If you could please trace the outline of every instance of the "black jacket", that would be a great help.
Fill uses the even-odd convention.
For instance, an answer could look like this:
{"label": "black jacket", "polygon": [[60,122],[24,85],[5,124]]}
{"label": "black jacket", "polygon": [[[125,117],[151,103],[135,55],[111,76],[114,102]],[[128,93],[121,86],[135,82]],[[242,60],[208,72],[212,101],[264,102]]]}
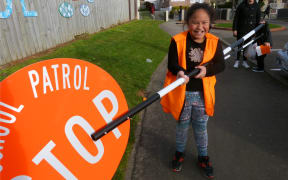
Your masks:
{"label": "black jacket", "polygon": [[269,26],[270,25],[266,22],[264,27],[259,30],[256,34],[256,38],[257,37],[261,35],[262,35],[261,38],[260,37],[257,41],[258,45],[261,45],[265,43],[265,42],[269,42],[271,47],[272,45],[272,38]]}
{"label": "black jacket", "polygon": [[260,22],[261,14],[260,7],[256,1],[255,0],[254,4],[248,4],[247,0],[246,0],[243,2],[237,7],[233,22],[233,31],[237,30],[237,33],[241,36],[245,35],[246,34],[258,26]]}

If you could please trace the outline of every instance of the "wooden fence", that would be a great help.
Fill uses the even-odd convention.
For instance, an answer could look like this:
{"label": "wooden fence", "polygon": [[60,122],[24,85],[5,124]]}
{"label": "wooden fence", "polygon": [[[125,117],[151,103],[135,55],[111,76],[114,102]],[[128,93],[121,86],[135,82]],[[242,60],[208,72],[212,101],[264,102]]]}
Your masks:
{"label": "wooden fence", "polygon": [[8,63],[14,60],[21,59],[56,46],[65,42],[73,40],[75,36],[85,33],[92,33],[119,23],[128,21],[136,18],[137,0],[55,0],[0,0],[0,65]]}

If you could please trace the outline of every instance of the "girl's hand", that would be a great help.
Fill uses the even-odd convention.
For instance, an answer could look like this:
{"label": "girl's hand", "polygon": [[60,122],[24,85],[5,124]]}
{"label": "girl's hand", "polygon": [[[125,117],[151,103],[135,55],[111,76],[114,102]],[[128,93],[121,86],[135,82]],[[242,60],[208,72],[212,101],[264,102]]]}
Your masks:
{"label": "girl's hand", "polygon": [[184,84],[187,84],[189,81],[189,77],[186,75],[185,75],[183,71],[179,71],[177,74],[177,79],[180,78],[184,78],[185,79]]}
{"label": "girl's hand", "polygon": [[196,68],[200,69],[200,73],[199,74],[195,76],[195,78],[200,79],[201,79],[206,76],[206,73],[207,71],[205,66],[197,66]]}

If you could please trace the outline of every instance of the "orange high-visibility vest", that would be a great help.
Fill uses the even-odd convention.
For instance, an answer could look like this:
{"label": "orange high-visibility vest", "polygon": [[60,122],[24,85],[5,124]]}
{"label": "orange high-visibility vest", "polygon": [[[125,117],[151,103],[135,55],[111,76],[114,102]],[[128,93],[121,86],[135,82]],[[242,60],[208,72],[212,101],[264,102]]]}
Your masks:
{"label": "orange high-visibility vest", "polygon": [[[161,103],[163,110],[167,113],[171,113],[176,120],[179,120],[180,116],[184,103],[185,97],[186,85],[181,85],[170,92],[162,98]],[[215,91],[214,87],[216,83],[216,79],[215,75],[210,77],[206,77],[202,78],[203,84],[203,90],[205,105],[206,114],[212,117],[214,113],[215,95]],[[178,60],[179,66],[183,67],[186,71],[186,40],[188,31],[186,31],[181,33],[174,36],[173,38],[176,42],[178,54]],[[215,54],[219,38],[207,32],[206,37],[206,44],[203,56],[203,60],[201,64],[207,63],[207,62],[211,61]],[[164,86],[165,87],[175,81],[178,78],[168,70],[165,81]]]}

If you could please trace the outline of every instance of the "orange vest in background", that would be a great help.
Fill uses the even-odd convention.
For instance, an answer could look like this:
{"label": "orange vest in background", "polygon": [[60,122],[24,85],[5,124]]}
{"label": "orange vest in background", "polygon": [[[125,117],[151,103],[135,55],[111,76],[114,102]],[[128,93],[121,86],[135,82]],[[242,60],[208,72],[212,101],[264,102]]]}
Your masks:
{"label": "orange vest in background", "polygon": [[[167,113],[171,113],[176,120],[180,120],[179,119],[184,103],[185,97],[186,85],[181,85],[170,92],[162,98],[161,103],[163,110]],[[216,79],[215,75],[210,77],[206,77],[202,78],[203,84],[204,97],[206,114],[212,117],[214,113],[215,95],[215,91],[214,87],[216,83]],[[174,36],[173,38],[177,45],[178,56],[178,60],[179,66],[183,67],[186,71],[186,40],[188,31],[186,31],[181,33]],[[215,54],[218,42],[218,38],[210,33],[206,33],[206,44],[204,52],[202,64],[206,63],[212,60]],[[164,86],[165,87],[175,81],[178,78],[168,70],[165,81]]]}

